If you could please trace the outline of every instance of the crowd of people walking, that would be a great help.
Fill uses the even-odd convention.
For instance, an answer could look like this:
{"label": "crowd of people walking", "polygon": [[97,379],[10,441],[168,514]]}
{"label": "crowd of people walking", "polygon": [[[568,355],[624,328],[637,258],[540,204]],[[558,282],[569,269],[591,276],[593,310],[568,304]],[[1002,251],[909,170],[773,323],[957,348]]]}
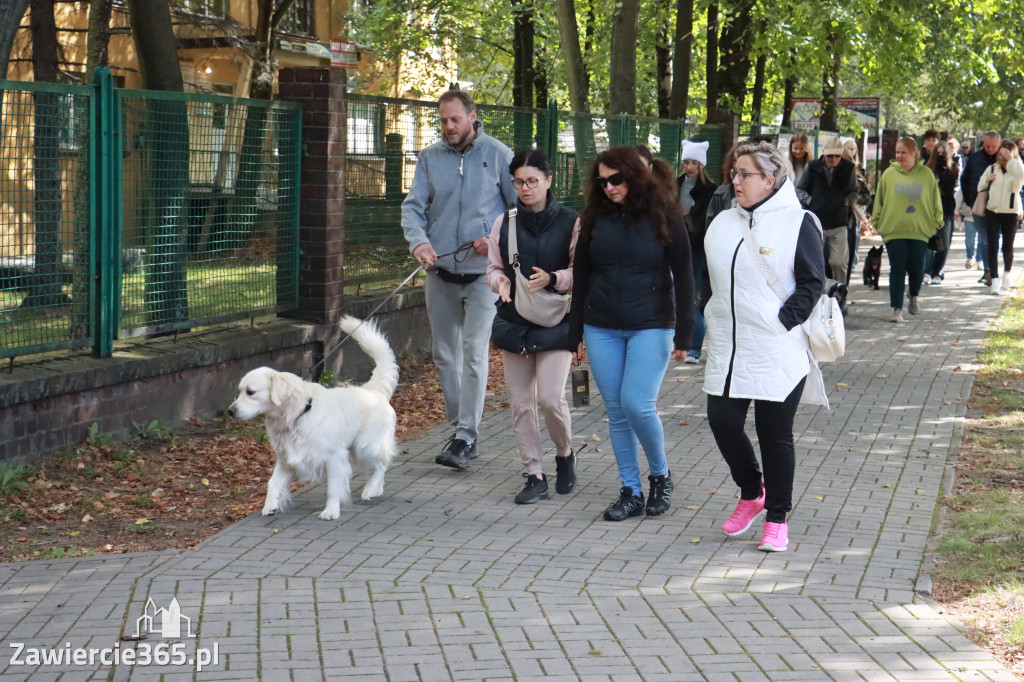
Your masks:
{"label": "crowd of people walking", "polygon": [[[1024,139],[1005,143],[995,131],[983,134],[978,151],[928,130],[919,149],[915,138],[902,137],[872,196],[853,140],[831,139],[815,159],[807,135],[795,133],[784,151],[762,137],[742,141],[723,154],[721,185],[708,175],[708,142],[684,141],[678,174],[643,146],[613,147],[598,154],[585,177],[585,201],[581,215],[560,204],[551,189],[554,174],[543,150],[528,148],[515,153],[484,132],[469,93],[451,89],[439,99],[442,139],[421,151],[410,191],[402,206],[402,225],[413,256],[428,271],[425,287],[435,363],[453,433],[435,459],[442,466],[465,471],[476,456],[487,374],[488,341],[501,349],[525,484],[513,501],[527,506],[550,497],[539,415],[555,448],[555,493],[570,494],[577,483],[566,382],[573,361],[586,358],[603,400],[620,483],[619,494],[604,511],[606,521],[662,515],[670,508],[674,482],[656,399],[670,362],[706,363],[703,375],[708,425],[738,491],[738,503],[721,528],[729,536],[743,535],[764,515],[758,549],[768,552],[786,551],[796,462],[792,424],[800,402],[828,406],[823,379],[803,326],[824,291],[847,292],[862,233],[881,235],[889,260],[890,319],[897,323],[922,311],[922,287],[943,282],[956,223],[964,224],[968,269],[980,262],[983,282],[996,294],[1007,287],[1021,211]],[[752,404],[760,458],[743,428]],[[649,486],[645,498],[642,481],[645,462]]]}

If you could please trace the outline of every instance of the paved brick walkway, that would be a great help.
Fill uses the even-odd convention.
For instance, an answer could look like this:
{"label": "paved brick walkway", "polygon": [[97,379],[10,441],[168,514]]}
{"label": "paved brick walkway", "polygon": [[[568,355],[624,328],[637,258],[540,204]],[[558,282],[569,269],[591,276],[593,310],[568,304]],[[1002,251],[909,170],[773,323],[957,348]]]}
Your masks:
{"label": "paved brick walkway", "polygon": [[[1005,667],[967,640],[917,588],[937,498],[950,483],[948,457],[958,441],[973,374],[966,371],[1000,303],[974,283],[978,271],[962,271],[963,256],[955,251],[945,285],[925,288],[921,314],[899,327],[887,322],[887,288],[874,293],[855,285],[847,324],[849,357],[825,370],[833,410],[802,408],[796,421],[798,461],[788,553],[757,552],[758,533],[728,539],[717,529],[734,507],[736,492],[706,425],[701,366],[672,365],[660,397],[676,490],[671,511],[663,517],[610,523],[599,518],[616,493],[619,485],[599,399],[589,411],[573,410],[576,440],[588,440],[575,493],[521,508],[511,501],[523,484],[507,409],[486,414],[479,459],[467,474],[446,470],[432,463],[446,430],[406,443],[381,500],[353,505],[337,523],[317,520],[325,493],[320,487],[298,495],[296,508],[274,518],[251,516],[189,551],[0,565],[0,679],[161,679],[326,680],[616,680],[1014,680]],[[191,666],[11,665],[12,642],[37,647],[105,648],[134,631],[149,596],[162,608],[175,596],[199,637],[182,639],[186,654],[216,646],[220,659],[198,675]]]}

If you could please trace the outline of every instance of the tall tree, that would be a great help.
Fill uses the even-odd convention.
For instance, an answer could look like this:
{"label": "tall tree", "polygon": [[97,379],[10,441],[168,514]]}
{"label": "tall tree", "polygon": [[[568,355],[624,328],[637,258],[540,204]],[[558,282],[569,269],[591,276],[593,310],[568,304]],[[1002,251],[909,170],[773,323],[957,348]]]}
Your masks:
{"label": "tall tree", "polygon": [[0,66],[3,70],[2,77],[6,79],[8,65],[15,37],[19,29],[22,20],[29,5],[29,0],[0,0]]}
{"label": "tall tree", "polygon": [[513,0],[513,51],[514,55],[513,76],[513,106],[526,107],[532,106],[534,102],[533,96],[536,76],[535,67],[534,41],[535,33],[532,0]]}
{"label": "tall tree", "polygon": [[838,104],[840,81],[840,68],[842,64],[842,43],[838,31],[832,30],[826,35],[825,48],[826,59],[823,71],[819,125],[821,130],[830,131],[838,131]]}
{"label": "tall tree", "polygon": [[753,14],[754,0],[740,0],[728,12],[723,23],[718,45],[719,62],[718,69],[718,106],[727,108],[735,114],[740,114],[743,109],[751,63],[750,55],[753,42]]}
{"label": "tall tree", "polygon": [[110,22],[113,0],[91,0],[89,9],[86,72],[86,79],[91,78],[94,68],[108,65],[108,50],[110,31]]}
{"label": "tall tree", "polygon": [[755,77],[752,95],[751,120],[760,132],[763,115],[762,111],[764,99],[765,84],[767,60],[767,54],[763,52],[758,57],[755,66]]}
{"label": "tall tree", "polygon": [[718,60],[719,48],[719,11],[718,0],[709,0],[707,12],[706,60],[705,64],[706,84],[706,105],[709,116],[718,108],[719,90]]}
{"label": "tall tree", "polygon": [[609,114],[615,115],[623,113],[636,114],[636,61],[640,0],[617,0],[613,14],[609,64]]}
{"label": "tall tree", "polygon": [[[34,253],[35,265],[27,295],[21,302],[22,308],[68,304],[71,300],[62,293],[62,256],[61,231],[62,205],[61,174],[59,154],[60,148],[61,112],[67,108],[67,100],[56,92],[33,92],[34,130],[33,139],[34,218],[35,236]],[[58,74],[58,47],[53,0],[31,0],[30,26],[33,50],[32,58],[33,76],[37,82],[56,82]]]}
{"label": "tall tree", "polygon": [[590,106],[589,79],[584,60],[583,53],[580,46],[575,4],[574,0],[556,0],[556,11],[560,36],[560,43],[565,70],[565,78],[569,95],[570,107],[574,112],[590,113]]}
{"label": "tall tree", "polygon": [[673,63],[673,75],[669,117],[674,118],[682,118],[686,116],[688,104],[693,40],[693,14],[694,4],[693,0],[677,0]]}
{"label": "tall tree", "polygon": [[672,73],[671,69],[672,53],[672,46],[671,42],[672,30],[671,12],[672,8],[672,0],[656,0],[657,30],[655,36],[657,103],[658,117],[663,118],[669,118],[672,89]]}
{"label": "tall tree", "polygon": [[[189,318],[185,259],[186,199],[189,182],[189,130],[185,101],[153,98],[145,101],[145,148],[149,186],[153,188],[149,227],[147,231],[144,299],[149,323],[156,326],[185,321]],[[174,92],[183,92],[183,78],[177,58],[177,44],[173,31],[168,0],[128,0],[129,19],[144,85],[147,89]]]}

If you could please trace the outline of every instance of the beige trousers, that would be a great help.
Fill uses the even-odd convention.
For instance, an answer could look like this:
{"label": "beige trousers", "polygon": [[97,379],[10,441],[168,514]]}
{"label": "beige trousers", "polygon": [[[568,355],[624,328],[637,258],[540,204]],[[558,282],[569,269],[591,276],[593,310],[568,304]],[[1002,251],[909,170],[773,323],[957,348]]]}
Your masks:
{"label": "beige trousers", "polygon": [[538,412],[542,412],[549,435],[554,443],[557,455],[566,456],[571,452],[571,421],[566,394],[566,382],[572,360],[572,352],[559,350],[552,350],[524,356],[503,350],[503,359],[506,385],[510,394],[513,414],[513,427],[523,464],[529,474],[539,475],[543,473],[543,450],[541,442]]}

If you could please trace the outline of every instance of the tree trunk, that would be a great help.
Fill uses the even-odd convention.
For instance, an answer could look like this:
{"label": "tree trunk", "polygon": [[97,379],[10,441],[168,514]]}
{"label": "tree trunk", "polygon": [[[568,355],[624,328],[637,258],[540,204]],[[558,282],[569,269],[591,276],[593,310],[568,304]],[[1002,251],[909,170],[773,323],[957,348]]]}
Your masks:
{"label": "tree trunk", "polygon": [[746,92],[746,84],[751,65],[750,56],[753,36],[752,23],[752,11],[753,3],[741,3],[732,10],[724,24],[719,43],[718,96],[718,107],[726,107],[735,114],[740,114],[743,109]]}
{"label": "tree trunk", "polygon": [[96,68],[108,65],[108,50],[110,31],[110,22],[112,6],[112,0],[91,0],[89,11],[87,54],[86,70],[85,75],[87,81],[91,80],[93,72]]}
{"label": "tree trunk", "polygon": [[[589,80],[580,46],[575,4],[574,0],[556,0],[556,12],[560,35],[561,50],[565,67],[565,77],[569,92],[570,110],[582,114],[589,114],[591,110],[589,98]],[[571,119],[574,140],[576,169],[572,176],[575,181],[569,190],[579,189],[580,181],[590,160],[597,156],[592,124],[588,117],[578,116]]]}
{"label": "tree trunk", "polygon": [[712,110],[717,109],[719,96],[718,72],[719,10],[717,0],[710,0],[707,11],[706,67],[706,108],[710,119]]}
{"label": "tree trunk", "polygon": [[547,62],[542,64],[535,65],[534,74],[535,72],[534,80],[535,102],[534,106],[540,110],[547,107],[550,96],[549,80]]}
{"label": "tree trunk", "polygon": [[839,35],[833,31],[828,34],[826,41],[826,54],[829,59],[823,71],[823,76],[821,102],[821,113],[819,121],[819,129],[826,131],[838,131],[838,105],[839,75],[842,59],[842,49]]}
{"label": "tree trunk", "polygon": [[609,80],[609,108],[608,113],[612,115],[636,113],[636,55],[640,0],[617,0],[613,14],[610,51]]}
{"label": "tree trunk", "polygon": [[[145,131],[143,136],[152,211],[147,232],[144,300],[149,324],[155,326],[186,321],[189,315],[188,308],[185,235],[187,224],[186,200],[189,184],[189,133],[186,104],[182,101],[154,99],[146,101]],[[173,33],[168,0],[127,0],[133,36],[145,88],[152,90],[183,92],[183,80],[177,57],[177,44]]]}
{"label": "tree trunk", "polygon": [[688,104],[693,38],[693,0],[678,0],[674,44],[672,92],[671,97],[669,114],[671,118],[685,118]]}
{"label": "tree trunk", "polygon": [[671,16],[672,0],[656,0],[657,14],[659,22],[655,43],[658,117],[664,119],[669,118],[672,86],[672,79],[671,64],[672,52],[671,37],[672,33]]}
{"label": "tree trunk", "polygon": [[[33,144],[34,207],[34,267],[27,294],[19,306],[23,308],[65,305],[71,301],[62,291],[63,278],[61,232],[62,203],[59,132],[62,128],[61,113],[68,105],[66,98],[52,92],[33,92],[34,125]],[[33,51],[32,55],[33,73],[36,82],[57,82],[58,45],[53,0],[32,0],[30,23]]]}
{"label": "tree trunk", "polygon": [[522,107],[531,107],[534,101],[534,30],[532,0],[513,0],[513,106]]}
{"label": "tree trunk", "polygon": [[791,75],[786,77],[784,84],[783,116],[781,124],[781,127],[791,127],[792,119],[792,114],[793,100],[799,80],[796,76]]}
{"label": "tree trunk", "polygon": [[767,54],[762,53],[757,60],[755,68],[755,78],[752,96],[752,110],[751,115],[752,123],[756,130],[751,134],[760,134],[762,129],[762,113],[765,85]]}
{"label": "tree trunk", "polygon": [[570,109],[574,111],[586,113],[590,113],[589,88],[589,80],[580,46],[575,4],[574,0],[556,0],[556,10],[557,22],[559,27],[561,50],[565,67],[565,77],[569,93]]}
{"label": "tree trunk", "polygon": [[29,0],[0,0],[0,66],[3,70],[0,74],[0,79],[6,79],[9,60],[14,40],[22,20],[29,5]]}

